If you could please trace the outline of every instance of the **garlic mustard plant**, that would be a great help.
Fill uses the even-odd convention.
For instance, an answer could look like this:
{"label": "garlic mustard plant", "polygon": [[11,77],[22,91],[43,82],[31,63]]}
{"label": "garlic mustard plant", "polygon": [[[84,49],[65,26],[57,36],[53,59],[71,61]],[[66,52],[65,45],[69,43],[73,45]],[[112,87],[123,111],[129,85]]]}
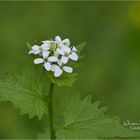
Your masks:
{"label": "garlic mustard plant", "polygon": [[52,71],[55,77],[59,77],[61,76],[63,72],[71,73],[73,72],[73,68],[68,65],[68,62],[71,61],[76,61],[78,60],[78,56],[76,47],[75,46],[71,46],[70,40],[68,39],[61,40],[60,36],[56,36],[54,40],[50,40],[42,41],[42,45],[41,46],[35,45],[34,44],[29,52],[29,54],[37,55],[37,57],[38,58],[34,59],[34,64],[42,64],[46,71]]}
{"label": "garlic mustard plant", "polygon": [[[107,108],[100,106],[98,101],[93,101],[91,96],[88,96],[84,99],[82,101],[79,94],[66,91],[65,95],[62,91],[60,94],[56,94],[60,97],[53,99],[53,90],[55,86],[71,86],[77,78],[77,74],[74,71],[81,59],[80,52],[84,47],[86,43],[82,43],[76,46],[72,46],[69,39],[62,40],[59,36],[56,36],[54,40],[50,40],[42,41],[42,45],[34,45],[32,46],[28,44],[28,47],[30,47],[30,51],[28,53],[35,56],[34,64],[40,64],[44,67],[41,69],[35,68],[34,70],[32,69],[23,72],[22,76],[16,75],[7,76],[3,79],[0,79],[0,101],[8,101],[12,102],[15,107],[20,109],[20,114],[28,114],[30,119],[36,116],[40,119],[42,119],[43,115],[46,114],[48,123],[46,124],[47,130],[43,137],[38,139],[47,138],[52,140],[59,139],[100,139],[125,138],[129,137],[132,138],[138,138],[139,134],[131,131],[121,125],[119,117],[110,117],[106,114]],[[52,101],[58,98],[58,101],[55,105]],[[56,107],[55,111],[52,110]],[[59,110],[57,113],[57,109]]]}
{"label": "garlic mustard plant", "polygon": [[[47,72],[51,72],[55,78],[59,79],[60,76],[62,76],[63,72],[69,73],[67,74],[73,73],[73,67],[70,65],[69,64],[70,61],[78,61],[79,57],[78,55],[78,51],[75,46],[71,46],[70,40],[68,39],[61,40],[60,36],[56,36],[54,40],[53,39],[49,40],[42,41],[42,43],[39,47],[39,45],[33,45],[30,50],[29,53],[37,57],[34,60],[34,64],[42,64],[42,65]],[[48,96],[48,109],[50,128],[50,137],[51,139],[55,139],[56,137],[54,125],[53,110],[53,99],[52,101],[53,95],[53,90],[55,82],[50,78],[50,86]],[[60,79],[63,81],[66,81],[66,77],[65,76],[64,80]],[[72,79],[74,79],[72,75]],[[68,79],[70,79],[69,77]],[[58,83],[60,83],[59,81]]]}

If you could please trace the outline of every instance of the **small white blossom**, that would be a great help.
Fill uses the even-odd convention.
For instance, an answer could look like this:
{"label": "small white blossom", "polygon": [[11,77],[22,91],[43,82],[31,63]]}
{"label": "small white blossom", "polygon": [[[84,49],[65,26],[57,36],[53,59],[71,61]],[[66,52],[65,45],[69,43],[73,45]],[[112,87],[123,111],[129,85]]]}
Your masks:
{"label": "small white blossom", "polygon": [[51,69],[54,73],[54,76],[57,77],[61,76],[61,75],[63,72],[64,71],[68,73],[72,73],[73,72],[73,68],[68,66],[61,66],[61,67],[55,64],[53,64],[51,68]]}
{"label": "small white blossom", "polygon": [[78,56],[76,52],[77,52],[77,49],[74,47],[72,47],[69,52],[67,51],[68,52],[65,51],[63,56],[62,54],[61,60],[63,64],[66,64],[68,61],[70,59],[74,61],[77,61],[78,60]]}
{"label": "small white blossom", "polygon": [[29,51],[29,54],[39,54],[43,51],[46,51],[50,49],[50,47],[48,46],[45,45],[47,44],[42,44],[41,46],[35,45],[33,46],[31,51]]}
{"label": "small white blossom", "polygon": [[39,54],[41,51],[40,46],[36,45],[34,45],[33,47],[32,45],[32,50],[29,51],[29,54]]}
{"label": "small white blossom", "polygon": [[70,46],[70,41],[71,40],[67,39],[62,40],[58,35],[57,37],[56,35],[55,40],[50,40],[42,41],[43,44],[41,46],[37,45],[33,45],[32,48],[29,52],[29,54],[32,54],[40,56],[34,60],[34,64],[43,64],[45,70],[53,72],[55,77],[57,77],[61,76],[63,72],[71,73],[73,72],[73,68],[69,66],[68,65],[69,60],[76,61],[78,60],[77,50],[76,47],[72,46]]}
{"label": "small white blossom", "polygon": [[60,45],[60,47],[64,45],[65,46],[69,46],[70,44],[70,40],[69,39],[65,39],[63,40],[59,37],[61,36],[56,36],[55,38],[55,42],[56,42],[59,47]]}

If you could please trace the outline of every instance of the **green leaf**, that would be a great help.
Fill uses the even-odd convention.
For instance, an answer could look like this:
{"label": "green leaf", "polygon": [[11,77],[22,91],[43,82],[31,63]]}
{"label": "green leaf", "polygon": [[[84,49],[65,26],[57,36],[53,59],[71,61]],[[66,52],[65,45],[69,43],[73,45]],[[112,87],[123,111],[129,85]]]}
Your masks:
{"label": "green leaf", "polygon": [[[102,139],[121,138],[135,138],[139,136],[137,132],[131,131],[120,124],[120,118],[116,117],[110,117],[106,115],[107,108],[105,107],[100,107],[100,103],[97,101],[92,103],[92,97],[88,96],[82,100],[81,100],[79,95],[78,94],[72,95],[74,94],[65,94],[61,100],[59,105],[57,104],[60,108],[58,109],[60,113],[63,120],[59,121],[57,120],[55,127],[56,129],[56,135],[58,139]],[[46,133],[39,136],[41,138],[49,138],[49,130],[47,130]],[[58,113],[54,115],[57,117]]]}
{"label": "green leaf", "polygon": [[86,42],[84,42],[80,44],[76,46],[76,47],[78,51],[77,50],[78,54],[80,54],[82,50],[83,50],[86,45]]}
{"label": "green leaf", "polygon": [[46,126],[45,133],[38,133],[37,138],[38,140],[45,139],[49,140],[50,138],[50,129],[51,128],[47,127]]}
{"label": "green leaf", "polygon": [[0,80],[0,101],[9,101],[13,103],[15,108],[21,109],[20,110],[20,114],[29,114],[29,118],[34,118],[32,117],[36,116],[40,119],[42,118],[43,114],[47,113],[47,108],[46,101],[42,92],[42,88],[43,90],[47,85],[47,81],[44,77],[44,80],[39,73],[31,70],[29,71],[25,71],[22,76],[11,76],[3,80]]}
{"label": "green leaf", "polygon": [[137,133],[131,131],[125,128],[121,125],[120,124],[120,119],[117,117],[109,117],[106,115],[105,114],[107,110],[107,108],[105,107],[99,107],[99,102],[97,101],[93,103],[92,102],[92,98],[91,96],[87,96],[84,100],[80,100],[80,96],[78,94],[74,95],[70,95],[66,94],[64,98],[61,101],[61,108],[64,119],[64,121],[63,125],[61,124],[57,129],[57,137],[60,138],[67,139],[65,138],[73,139],[71,138],[81,139],[86,138],[84,139],[97,138],[111,138],[118,137],[122,138],[127,137],[133,137],[137,135]]}
{"label": "green leaf", "polygon": [[52,72],[47,72],[47,74],[50,79],[53,83],[57,84],[57,86],[70,86],[68,87],[72,86],[72,85],[77,79],[77,75],[79,74],[75,73],[69,73],[71,74],[64,73],[59,77],[57,78],[56,76],[55,78]]}
{"label": "green leaf", "polygon": [[31,50],[32,47],[30,43],[28,42],[26,42],[26,44],[29,50]]}

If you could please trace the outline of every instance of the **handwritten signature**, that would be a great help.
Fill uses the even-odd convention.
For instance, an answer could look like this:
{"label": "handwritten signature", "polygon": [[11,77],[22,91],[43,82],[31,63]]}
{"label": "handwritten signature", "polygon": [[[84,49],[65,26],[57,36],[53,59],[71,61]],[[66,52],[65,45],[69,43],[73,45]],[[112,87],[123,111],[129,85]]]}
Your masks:
{"label": "handwritten signature", "polygon": [[128,129],[136,130],[140,130],[140,122],[136,122],[128,120],[124,121],[123,122],[123,126],[130,128]]}

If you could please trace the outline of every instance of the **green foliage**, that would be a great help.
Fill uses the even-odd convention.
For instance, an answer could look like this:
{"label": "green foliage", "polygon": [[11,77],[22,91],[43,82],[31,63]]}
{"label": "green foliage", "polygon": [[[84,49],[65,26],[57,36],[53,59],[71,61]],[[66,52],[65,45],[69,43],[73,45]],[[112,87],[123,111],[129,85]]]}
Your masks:
{"label": "green foliage", "polygon": [[48,76],[52,82],[58,85],[59,86],[69,86],[70,87],[77,79],[77,75],[79,74],[75,73],[71,73],[71,74],[64,73],[58,78],[54,77],[53,73],[51,72],[47,72]]}
{"label": "green foliage", "polygon": [[31,50],[32,47],[30,43],[28,41],[26,44],[29,50]]}
{"label": "green foliage", "polygon": [[22,76],[12,76],[5,78],[7,79],[0,80],[0,101],[9,101],[13,103],[15,107],[20,109],[20,114],[29,114],[29,117],[32,118],[35,116],[36,116],[40,119],[42,118],[43,114],[47,113],[47,106],[46,102],[42,93],[42,90],[46,88],[44,87],[47,86],[47,81],[45,77],[43,80],[43,76],[41,77],[40,73],[37,71],[25,71]]}
{"label": "green foliage", "polygon": [[62,106],[63,110],[64,122],[65,122],[62,127],[57,133],[58,137],[63,138],[100,138],[117,137],[115,136],[122,137],[127,137],[130,133],[130,131],[121,126],[119,122],[119,119],[115,117],[113,118],[108,117],[104,114],[106,113],[107,109],[106,107],[99,108],[99,102],[96,102],[92,103],[92,99],[91,96],[87,96],[84,100],[80,100],[79,95],[75,95],[70,97],[66,96],[62,102]]}
{"label": "green foliage", "polygon": [[[57,138],[64,139],[89,139],[93,138],[95,139],[100,138],[104,139],[109,138],[127,138],[138,136],[137,133],[129,130],[120,125],[120,119],[117,117],[110,117],[106,115],[107,107],[99,107],[99,102],[92,102],[91,96],[87,96],[85,99],[81,100],[79,94],[65,94],[60,102],[58,109],[60,113],[54,111],[55,115],[62,119],[57,120],[55,125],[56,133]],[[21,114],[29,114],[29,117],[32,118],[36,116],[40,119],[42,118],[43,114],[47,113],[47,102],[45,94],[47,83],[46,72],[38,70],[33,71],[25,71],[22,76],[6,76],[8,77],[0,81],[0,101],[9,101],[13,103],[15,107],[20,109]],[[65,79],[60,79],[60,81],[57,81],[58,85],[64,85],[68,82],[71,77],[67,78],[63,77]],[[44,138],[49,138],[49,129],[47,129],[47,133],[39,135],[39,137]],[[70,83],[67,84],[70,85]]]}
{"label": "green foliage", "polygon": [[84,42],[80,44],[76,46],[76,47],[78,51],[77,53],[80,54],[82,50],[83,50],[86,45],[86,42]]}
{"label": "green foliage", "polygon": [[[107,108],[105,107],[100,107],[98,101],[92,103],[92,99],[91,96],[87,96],[84,100],[81,100],[79,95],[75,94],[76,95],[71,95],[65,94],[65,95],[61,101],[60,107],[62,118],[64,118],[63,123],[57,122],[56,127],[56,134],[57,138],[64,139],[89,139],[102,138],[100,139],[109,138],[119,138],[134,137],[138,134],[125,128],[120,124],[120,119],[117,117],[110,117],[106,115]],[[42,139],[43,138],[47,137],[48,135],[47,136],[48,130],[45,135],[40,135]]]}

